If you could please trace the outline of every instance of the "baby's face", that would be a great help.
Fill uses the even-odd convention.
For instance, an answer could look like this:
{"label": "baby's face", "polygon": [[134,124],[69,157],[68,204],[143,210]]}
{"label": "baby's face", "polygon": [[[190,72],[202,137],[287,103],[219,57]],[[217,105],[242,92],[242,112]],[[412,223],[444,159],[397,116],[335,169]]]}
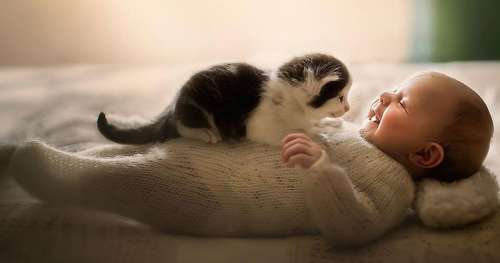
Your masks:
{"label": "baby's face", "polygon": [[424,75],[405,80],[400,87],[395,92],[384,92],[380,96],[372,105],[369,111],[368,118],[365,122],[362,129],[363,137],[383,151],[397,160],[407,157],[409,153],[417,151],[424,143],[431,141],[437,141],[440,134],[445,125],[451,121],[451,113],[456,100],[453,90],[448,88],[444,80],[427,77]]}

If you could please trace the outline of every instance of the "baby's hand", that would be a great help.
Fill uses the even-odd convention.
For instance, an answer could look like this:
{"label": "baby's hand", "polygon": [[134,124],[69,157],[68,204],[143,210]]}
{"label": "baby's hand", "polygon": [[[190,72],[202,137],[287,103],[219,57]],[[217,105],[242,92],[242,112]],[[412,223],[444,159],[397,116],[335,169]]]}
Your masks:
{"label": "baby's hand", "polygon": [[304,169],[310,168],[317,160],[319,160],[322,154],[322,149],[320,145],[312,141],[313,140],[303,133],[291,133],[286,136],[282,141],[282,148],[281,155],[282,161],[285,165],[289,167],[293,167],[298,166]]}

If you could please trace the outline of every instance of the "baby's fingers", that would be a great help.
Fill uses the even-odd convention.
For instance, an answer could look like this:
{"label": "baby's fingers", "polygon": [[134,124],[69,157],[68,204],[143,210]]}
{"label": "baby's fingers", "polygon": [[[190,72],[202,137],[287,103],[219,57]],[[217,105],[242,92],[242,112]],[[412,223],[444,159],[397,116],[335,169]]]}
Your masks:
{"label": "baby's fingers", "polygon": [[303,133],[290,133],[283,138],[282,143],[283,145],[289,142],[298,138],[301,138],[308,141],[311,141],[310,137]]}
{"label": "baby's fingers", "polygon": [[284,146],[283,150],[282,155],[283,162],[288,162],[291,157],[298,154],[311,155],[310,147],[307,145],[302,144],[300,143],[296,143],[298,144],[290,145],[292,146],[285,148]]}
{"label": "baby's fingers", "polygon": [[301,138],[295,138],[295,139],[290,141],[286,143],[282,146],[282,151],[284,151],[289,148],[295,145],[300,144],[305,146],[306,147],[311,147],[311,141]]}

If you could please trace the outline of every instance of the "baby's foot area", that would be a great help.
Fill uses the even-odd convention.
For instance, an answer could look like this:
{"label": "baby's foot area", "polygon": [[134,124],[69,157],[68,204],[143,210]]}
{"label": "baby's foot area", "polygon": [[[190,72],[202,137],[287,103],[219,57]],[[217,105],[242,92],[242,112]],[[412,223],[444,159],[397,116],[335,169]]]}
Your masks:
{"label": "baby's foot area", "polygon": [[12,157],[10,165],[10,169],[14,171],[30,171],[34,172],[38,170],[35,168],[40,168],[41,162],[40,162],[44,154],[44,150],[45,146],[42,142],[38,141],[28,141],[18,146]]}
{"label": "baby's foot area", "polygon": [[4,143],[0,142],[0,167],[3,166],[8,166],[8,165],[13,154],[17,148],[17,146],[16,144]]}
{"label": "baby's foot area", "polygon": [[44,188],[45,184],[44,174],[46,173],[46,167],[43,161],[44,157],[44,144],[39,141],[29,141],[20,145],[14,153],[11,160],[9,170],[11,174],[21,186],[30,192],[36,195],[40,194],[45,195],[43,188]]}
{"label": "baby's foot area", "polygon": [[19,184],[26,190],[37,197],[43,200],[53,202],[60,202],[60,195],[65,192],[72,191],[64,184],[66,173],[64,167],[68,157],[62,152],[60,152],[40,141],[30,141],[21,144],[15,152],[12,158],[10,168],[10,172]]}

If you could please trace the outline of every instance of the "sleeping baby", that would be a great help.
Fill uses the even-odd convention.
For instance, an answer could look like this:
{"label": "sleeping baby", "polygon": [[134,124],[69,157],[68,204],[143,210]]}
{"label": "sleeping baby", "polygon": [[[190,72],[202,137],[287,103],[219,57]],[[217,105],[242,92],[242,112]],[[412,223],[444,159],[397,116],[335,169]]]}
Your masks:
{"label": "sleeping baby", "polygon": [[132,146],[128,145],[107,145],[77,153],[64,152],[37,141],[28,142],[18,147],[11,160],[10,168],[17,181],[28,191],[45,202],[63,205],[76,205],[103,210],[126,216],[166,232],[173,233],[209,236],[279,236],[320,233],[334,245],[360,245],[379,237],[403,221],[420,193],[415,182],[420,178],[429,177],[448,182],[474,175],[485,187],[480,193],[482,212],[462,221],[458,220],[459,224],[472,222],[490,213],[498,201],[496,183],[492,176],[484,168],[477,172],[487,153],[493,128],[490,114],[479,96],[462,83],[439,73],[426,73],[415,76],[404,82],[397,93],[383,93],[370,109],[367,121],[360,131],[347,124],[320,127],[319,135],[312,139],[302,134],[291,134],[285,138],[281,153],[273,146],[251,142],[207,144],[184,138],[174,139],[161,144]]}

